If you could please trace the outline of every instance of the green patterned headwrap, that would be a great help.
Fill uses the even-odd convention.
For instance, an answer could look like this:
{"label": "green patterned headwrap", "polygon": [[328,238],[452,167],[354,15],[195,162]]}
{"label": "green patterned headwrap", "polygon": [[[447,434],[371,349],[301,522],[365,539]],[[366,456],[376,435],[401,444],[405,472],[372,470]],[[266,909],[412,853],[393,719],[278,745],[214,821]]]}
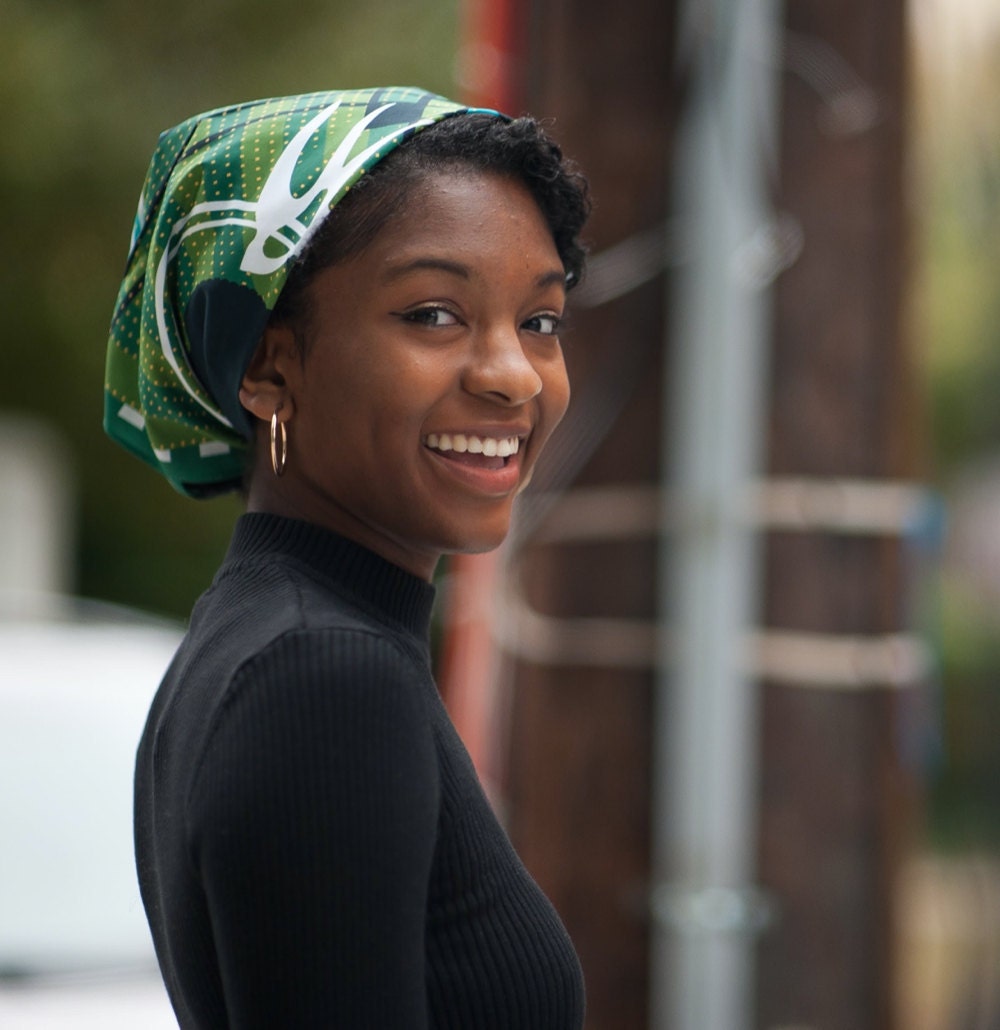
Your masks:
{"label": "green patterned headwrap", "polygon": [[161,471],[179,491],[198,498],[234,488],[242,481],[253,424],[238,400],[238,387],[295,259],[325,216],[359,177],[411,134],[448,116],[471,109],[418,89],[396,87],[320,93],[259,101],[211,111],[188,120],[161,135],[142,190],[125,273],[111,325],[106,372],[104,427],[111,437]]}

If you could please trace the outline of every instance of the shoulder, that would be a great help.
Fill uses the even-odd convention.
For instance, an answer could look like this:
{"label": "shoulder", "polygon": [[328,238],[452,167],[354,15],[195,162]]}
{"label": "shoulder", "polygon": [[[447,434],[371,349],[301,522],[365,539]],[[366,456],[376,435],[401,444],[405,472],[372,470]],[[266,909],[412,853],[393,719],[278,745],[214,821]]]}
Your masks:
{"label": "shoulder", "polygon": [[357,707],[399,709],[417,716],[425,711],[424,689],[430,681],[429,671],[396,636],[356,619],[343,619],[327,625],[289,628],[252,648],[233,671],[212,720],[222,719],[230,707],[275,704],[292,716],[302,703],[343,716]]}
{"label": "shoulder", "polygon": [[431,682],[429,672],[395,637],[365,623],[349,620],[329,625],[290,628],[253,648],[233,671],[212,712],[209,742],[213,731],[231,719],[273,721],[297,726],[302,734],[318,724],[326,732],[350,739],[351,727],[361,727],[367,720],[380,720],[413,726],[427,722],[426,691]]}
{"label": "shoulder", "polygon": [[366,813],[375,809],[403,816],[412,805],[436,807],[440,775],[435,737],[427,704],[426,684],[416,663],[391,639],[367,629],[338,627],[289,631],[260,648],[237,669],[212,714],[194,761],[185,803],[192,839],[223,821],[229,827],[242,818],[255,824],[268,809],[267,797],[281,814],[292,805],[292,799],[312,798],[325,820],[361,805]]}
{"label": "shoulder", "polygon": [[419,675],[419,665],[429,668],[426,652],[404,634],[394,631],[344,593],[331,588],[298,562],[276,559],[227,565],[194,608],[188,632],[168,676],[178,695],[196,695],[198,706],[215,709],[227,703],[247,684],[277,678],[285,683],[294,675],[301,690],[315,682],[328,682],[332,676],[348,684],[354,676],[378,674],[379,670],[393,669],[395,675]]}
{"label": "shoulder", "polygon": [[307,565],[290,558],[277,555],[226,563],[217,575],[210,588],[199,600],[192,614],[191,636],[209,638],[223,633],[244,636],[250,643],[263,644],[289,630],[343,626],[348,627],[363,625],[369,620],[348,597],[321,580]]}

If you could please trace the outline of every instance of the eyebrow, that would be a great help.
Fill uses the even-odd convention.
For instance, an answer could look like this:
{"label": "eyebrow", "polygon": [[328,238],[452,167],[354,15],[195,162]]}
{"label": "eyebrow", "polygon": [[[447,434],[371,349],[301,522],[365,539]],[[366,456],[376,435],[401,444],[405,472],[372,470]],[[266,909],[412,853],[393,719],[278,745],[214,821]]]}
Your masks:
{"label": "eyebrow", "polygon": [[383,277],[386,283],[392,282],[414,272],[425,270],[433,270],[442,271],[464,279],[471,279],[471,273],[469,268],[461,263],[444,258],[430,257],[419,257],[387,269]]}
{"label": "eyebrow", "polygon": [[[470,268],[462,263],[445,258],[433,257],[419,257],[399,265],[387,269],[382,280],[388,284],[415,272],[427,270],[441,271],[465,280],[471,279],[472,275]],[[545,288],[555,285],[566,286],[566,272],[562,269],[554,269],[540,275],[536,280],[536,287]]]}

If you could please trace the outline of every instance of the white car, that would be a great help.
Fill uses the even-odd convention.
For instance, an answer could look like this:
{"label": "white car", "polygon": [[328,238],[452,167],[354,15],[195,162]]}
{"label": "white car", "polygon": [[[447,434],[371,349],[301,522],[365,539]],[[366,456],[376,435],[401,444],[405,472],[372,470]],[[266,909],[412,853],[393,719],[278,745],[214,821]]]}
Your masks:
{"label": "white car", "polygon": [[153,1030],[178,1027],[160,979],[138,890],[132,848],[132,780],[135,751],[151,698],[182,634],[179,628],[100,606],[82,618],[35,619],[0,617],[0,1027],[12,1030],[53,1030],[57,1028]]}

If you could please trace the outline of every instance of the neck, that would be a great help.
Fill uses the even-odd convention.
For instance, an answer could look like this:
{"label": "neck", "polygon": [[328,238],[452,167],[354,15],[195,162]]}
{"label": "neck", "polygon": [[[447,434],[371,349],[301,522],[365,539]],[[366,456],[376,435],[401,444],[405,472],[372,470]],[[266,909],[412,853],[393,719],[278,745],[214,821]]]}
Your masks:
{"label": "neck", "polygon": [[276,477],[270,468],[253,476],[247,499],[247,512],[268,514],[304,521],[328,530],[356,543],[415,576],[431,583],[441,554],[420,550],[361,520],[338,504],[334,498],[324,496],[322,505],[316,502],[315,493],[309,491],[304,498],[290,477]]}

